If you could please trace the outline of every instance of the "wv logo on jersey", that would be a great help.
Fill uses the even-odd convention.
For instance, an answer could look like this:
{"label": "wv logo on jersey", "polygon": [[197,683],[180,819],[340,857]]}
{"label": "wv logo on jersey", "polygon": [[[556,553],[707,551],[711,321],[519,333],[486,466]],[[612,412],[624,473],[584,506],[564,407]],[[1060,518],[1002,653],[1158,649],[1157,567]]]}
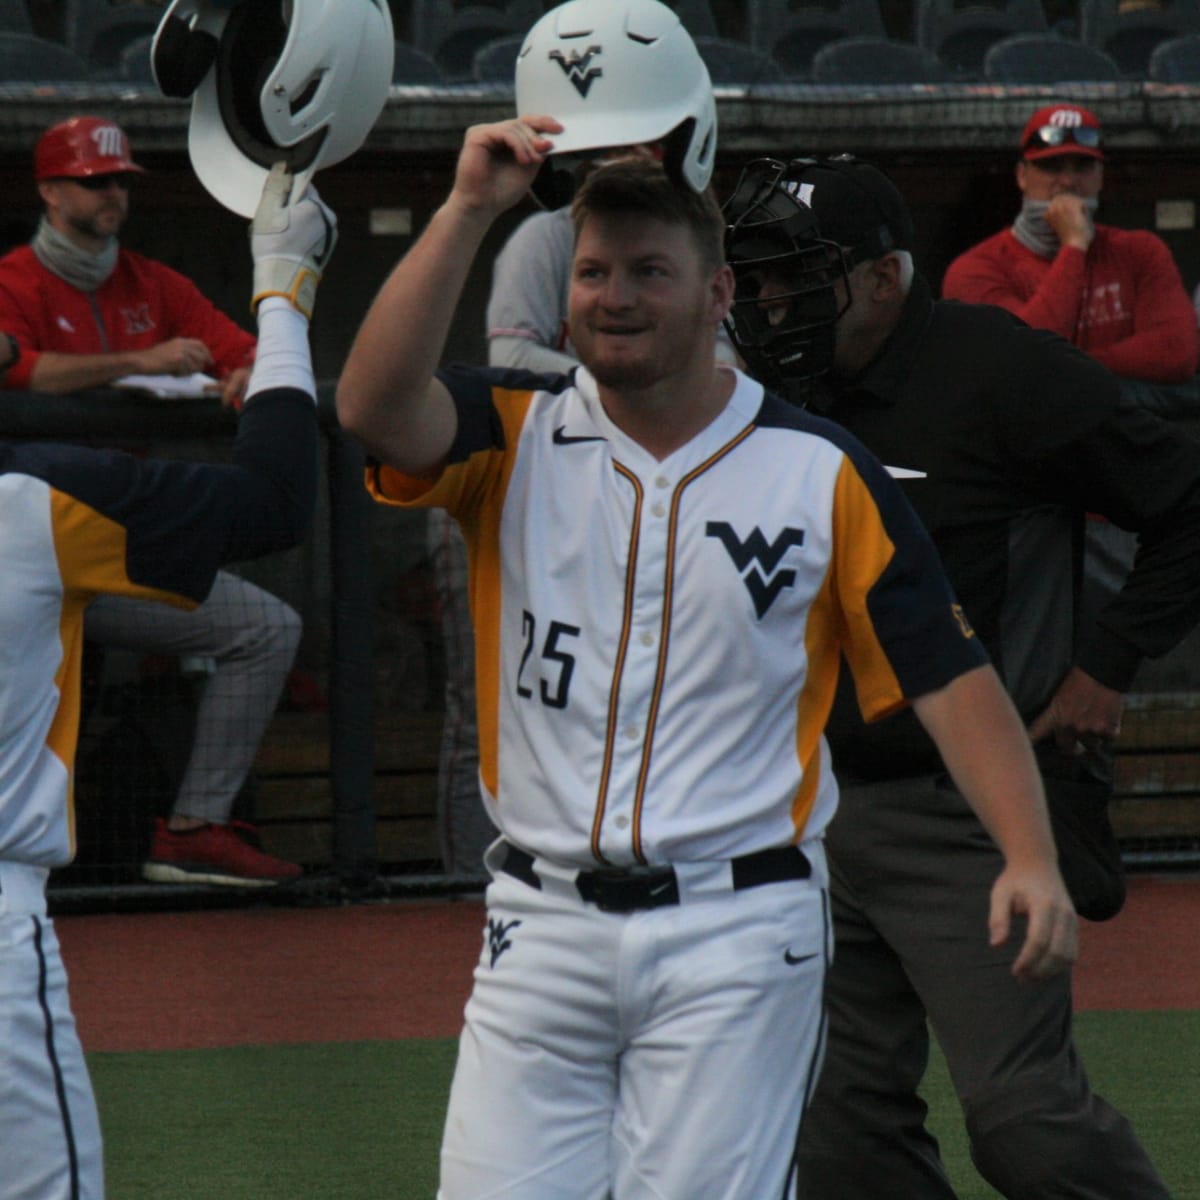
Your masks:
{"label": "wv logo on jersey", "polygon": [[581,96],[586,98],[593,81],[604,74],[601,67],[591,65],[593,57],[602,54],[602,47],[594,44],[581,54],[573,49],[568,57],[559,50],[554,50],[549,53],[549,58],[557,62]]}
{"label": "wv logo on jersey", "polygon": [[490,965],[494,968],[498,959],[503,952],[511,947],[512,943],[508,935],[510,931],[521,924],[521,920],[516,919],[506,923],[498,919],[489,917],[487,924],[487,937],[490,950]]}
{"label": "wv logo on jersey", "polygon": [[802,546],[804,542],[804,531],[786,526],[772,542],[768,543],[757,525],[743,542],[728,522],[710,521],[706,525],[706,536],[713,537],[721,542],[742,578],[751,596],[759,620],[765,615],[783,589],[795,585],[796,571],[789,569],[777,569],[785,553],[793,546]]}

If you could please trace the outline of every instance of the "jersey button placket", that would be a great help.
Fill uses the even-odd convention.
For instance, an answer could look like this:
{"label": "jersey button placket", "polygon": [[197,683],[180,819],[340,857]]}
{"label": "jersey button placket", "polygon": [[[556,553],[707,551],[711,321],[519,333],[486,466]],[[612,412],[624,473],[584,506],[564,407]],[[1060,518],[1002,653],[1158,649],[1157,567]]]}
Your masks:
{"label": "jersey button placket", "polygon": [[[669,507],[661,495],[651,503],[651,512],[653,516],[660,518],[667,517]],[[671,488],[672,480],[660,475],[655,478],[654,486],[661,493]]]}
{"label": "jersey button placket", "polygon": [[634,807],[647,734],[646,723],[657,677],[666,560],[673,481],[661,473],[642,478],[646,496],[645,516],[638,548],[628,656],[622,676],[619,705],[622,716],[618,730],[605,823],[609,837],[603,839],[606,848],[618,862],[630,853],[630,835],[634,822]]}

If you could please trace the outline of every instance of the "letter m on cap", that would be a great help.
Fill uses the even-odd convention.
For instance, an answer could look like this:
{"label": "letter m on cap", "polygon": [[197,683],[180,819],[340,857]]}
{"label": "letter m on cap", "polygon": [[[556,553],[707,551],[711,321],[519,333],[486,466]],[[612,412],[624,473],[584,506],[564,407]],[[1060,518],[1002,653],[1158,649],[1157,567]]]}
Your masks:
{"label": "letter m on cap", "polygon": [[1074,109],[1058,109],[1050,114],[1048,121],[1050,125],[1062,127],[1079,127],[1082,123],[1082,115]]}
{"label": "letter m on cap", "polygon": [[98,154],[104,157],[122,158],[126,157],[126,144],[124,135],[121,129],[115,125],[100,125],[91,130],[90,136],[94,143]]}

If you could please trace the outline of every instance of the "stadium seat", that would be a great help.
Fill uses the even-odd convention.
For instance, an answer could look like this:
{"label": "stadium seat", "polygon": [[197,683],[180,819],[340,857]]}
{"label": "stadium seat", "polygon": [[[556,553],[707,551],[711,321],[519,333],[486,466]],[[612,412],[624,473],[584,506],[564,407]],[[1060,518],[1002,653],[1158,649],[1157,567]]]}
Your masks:
{"label": "stadium seat", "polygon": [[0,0],[0,31],[33,35],[34,29],[31,18],[25,0]]}
{"label": "stadium seat", "polygon": [[822,46],[837,39],[858,36],[885,37],[885,29],[877,0],[836,0],[832,7],[814,3],[790,7],[785,0],[748,0],[747,16],[749,33],[748,40],[754,48],[769,55],[779,63],[791,79],[802,80],[810,77],[813,57]]}
{"label": "stadium seat", "polygon": [[984,58],[989,47],[1001,38],[1020,33],[1047,33],[1048,27],[1041,0],[999,0],[993,5],[952,0],[917,0],[914,23],[916,44],[939,58],[948,68],[952,79],[983,80]]}
{"label": "stadium seat", "polygon": [[497,38],[485,43],[476,50],[472,62],[472,78],[480,83],[506,84],[510,86],[514,84],[516,58],[524,39],[524,34],[513,34]]}
{"label": "stadium seat", "polygon": [[92,77],[118,77],[121,66],[121,55],[125,46],[143,36],[153,36],[162,17],[162,8],[132,4],[112,5],[98,0],[67,0],[64,10],[64,44],[85,62]]}
{"label": "stadium seat", "polygon": [[456,9],[451,0],[424,0],[414,8],[414,46],[435,60],[447,81],[471,80],[475,52],[486,43],[505,36],[525,34],[543,14],[542,0],[509,0],[497,7],[474,3]]}
{"label": "stadium seat", "polygon": [[0,32],[0,80],[6,83],[43,83],[86,82],[89,76],[87,65],[80,57],[62,44],[27,34]]}
{"label": "stadium seat", "polygon": [[715,86],[752,86],[757,84],[785,82],[788,74],[777,61],[746,43],[722,37],[694,35],[693,39]]}
{"label": "stadium seat", "polygon": [[432,57],[404,41],[395,41],[391,83],[398,85],[417,85],[436,86],[444,82],[444,75],[437,63]]}
{"label": "stadium seat", "polygon": [[1117,81],[1122,77],[1117,64],[1109,55],[1096,48],[1052,34],[1016,34],[1001,39],[990,46],[984,57],[984,77],[989,82],[1019,84],[1055,84],[1067,82]]}
{"label": "stadium seat", "polygon": [[948,77],[947,68],[932,54],[913,44],[877,37],[851,37],[830,42],[817,52],[812,62],[812,82],[819,84],[855,85],[917,84],[942,82]]}
{"label": "stadium seat", "polygon": [[118,74],[121,79],[133,83],[148,84],[157,86],[151,63],[151,50],[153,42],[153,34],[142,34],[126,44],[120,52],[118,64]]}
{"label": "stadium seat", "polygon": [[1162,0],[1158,3],[1119,11],[1119,0],[1080,0],[1080,40],[1109,54],[1116,62],[1123,76],[1130,79],[1147,79],[1151,53],[1162,42],[1179,36],[1200,32],[1200,0]]}
{"label": "stadium seat", "polygon": [[716,37],[719,33],[717,22],[708,0],[661,0],[669,7],[675,11],[683,25],[693,37]]}
{"label": "stadium seat", "polygon": [[1151,52],[1148,63],[1148,78],[1152,81],[1164,83],[1200,83],[1200,34],[1189,34],[1160,42]]}

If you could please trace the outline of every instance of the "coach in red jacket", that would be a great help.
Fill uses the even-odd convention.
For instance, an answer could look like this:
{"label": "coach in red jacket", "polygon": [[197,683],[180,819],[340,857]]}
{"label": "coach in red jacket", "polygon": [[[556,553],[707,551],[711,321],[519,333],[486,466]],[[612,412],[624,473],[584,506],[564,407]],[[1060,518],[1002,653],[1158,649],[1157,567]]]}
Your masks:
{"label": "coach in red jacket", "polygon": [[[1157,386],[1131,389],[1136,399],[1169,415],[1189,406],[1196,413],[1195,376],[1200,365],[1200,344],[1196,315],[1168,246],[1156,235],[1146,230],[1126,230],[1094,222],[1104,171],[1100,123],[1092,111],[1062,102],[1036,111],[1024,128],[1015,179],[1024,199],[1014,224],[965,252],[948,267],[943,283],[943,297],[1004,307],[1033,327],[1056,331],[1121,377]],[[1160,385],[1187,385],[1178,392]]]}
{"label": "coach in red jacket", "polygon": [[[944,298],[1001,306],[1034,327],[1056,332],[1120,377],[1124,397],[1166,417],[1200,417],[1200,338],[1195,311],[1168,246],[1155,234],[1145,230],[1126,230],[1095,222],[1104,171],[1101,125],[1092,111],[1075,104],[1055,103],[1035,111],[1022,132],[1016,178],[1023,205],[1012,225],[963,253],[948,268],[941,287]],[[1092,520],[1087,525],[1083,615],[1089,619],[1121,585],[1136,552],[1136,538],[1106,521]]]}
{"label": "coach in red jacket", "polygon": [[228,405],[240,401],[255,353],[255,338],[214,307],[190,280],[165,265],[120,246],[117,237],[128,216],[130,181],[144,170],[132,161],[126,135],[113,121],[93,116],[76,116],[44,131],[35,148],[35,175],[45,211],[32,242],[0,258],[0,328],[14,336],[21,354],[3,381],[7,388],[59,393],[103,386],[129,374],[182,375],[203,371],[220,379],[222,402]]}

